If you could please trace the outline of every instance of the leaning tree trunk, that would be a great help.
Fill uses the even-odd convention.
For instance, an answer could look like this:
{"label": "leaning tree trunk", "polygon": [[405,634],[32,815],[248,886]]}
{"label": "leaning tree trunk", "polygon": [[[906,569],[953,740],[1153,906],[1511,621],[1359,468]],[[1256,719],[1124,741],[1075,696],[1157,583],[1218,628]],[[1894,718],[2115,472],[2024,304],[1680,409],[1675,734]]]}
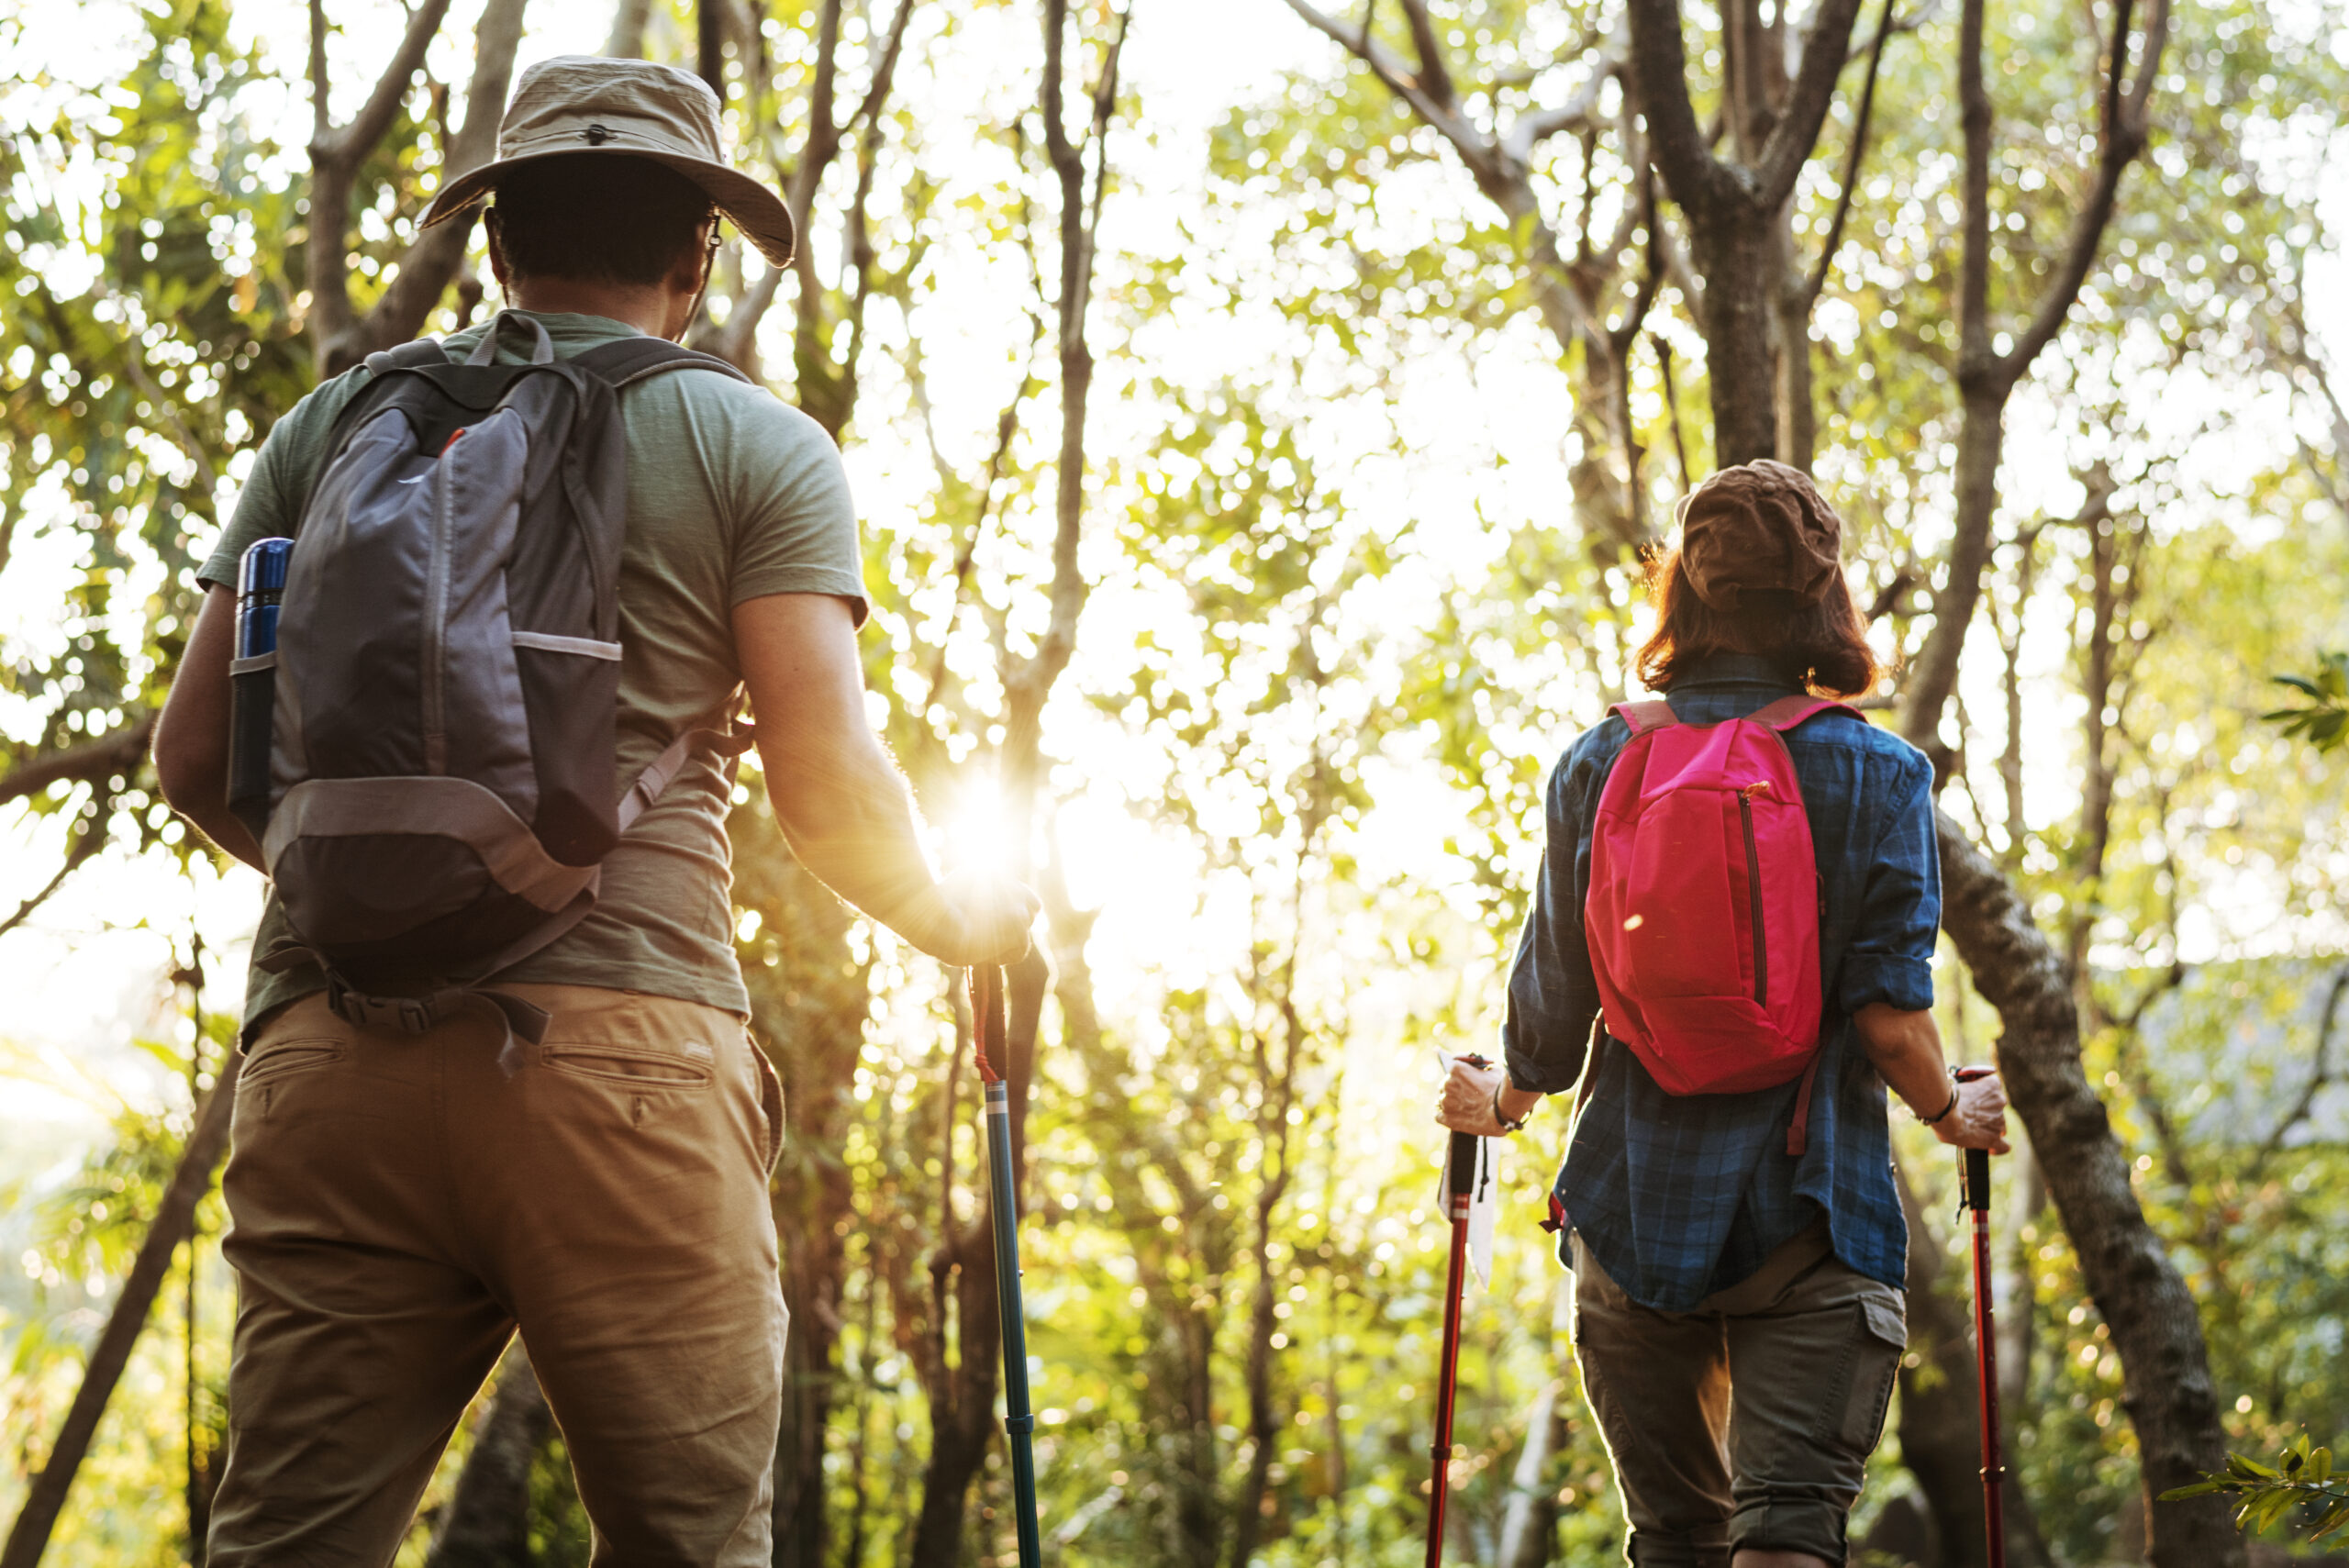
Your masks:
{"label": "leaning tree trunk", "polygon": [[508,1351],[488,1409],[459,1479],[451,1503],[432,1544],[425,1568],[532,1568],[529,1532],[530,1469],[553,1429],[551,1413],[523,1347],[518,1340]]}
{"label": "leaning tree trunk", "polygon": [[0,1568],[35,1568],[44,1552],[71,1485],[167,1275],[175,1250],[192,1234],[195,1206],[210,1188],[213,1172],[228,1147],[241,1053],[228,1052],[214,1087],[198,1109],[177,1168],[92,1353],[83,1380],[42,1467],[32,1478],[26,1501],[0,1552]]}
{"label": "leaning tree trunk", "polygon": [[2084,1071],[2070,965],[2034,924],[2023,899],[1948,816],[1937,822],[1944,886],[1943,924],[1983,994],[2001,1015],[1998,1064],[2015,1106],[2028,1129],[2051,1197],[2077,1254],[2084,1281],[2112,1337],[2123,1371],[2122,1403],[2136,1434],[2147,1501],[2148,1558],[2158,1568],[2232,1568],[2246,1559],[2227,1500],[2215,1495],[2171,1504],[2151,1500],[2225,1464],[2223,1429],[2196,1303],[2141,1208],[2132,1184],[2130,1161]]}

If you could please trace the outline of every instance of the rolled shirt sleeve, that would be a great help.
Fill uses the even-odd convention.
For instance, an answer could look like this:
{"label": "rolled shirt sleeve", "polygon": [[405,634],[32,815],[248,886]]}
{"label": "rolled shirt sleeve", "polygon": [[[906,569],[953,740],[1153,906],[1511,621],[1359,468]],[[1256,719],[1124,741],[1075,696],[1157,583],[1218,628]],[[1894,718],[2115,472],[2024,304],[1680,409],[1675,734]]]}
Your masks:
{"label": "rolled shirt sleeve", "polygon": [[1901,772],[1889,793],[1889,803],[1866,875],[1839,978],[1837,1002],[1847,1015],[1875,1002],[1906,1011],[1925,1011],[1933,1004],[1932,968],[1939,923],[1941,896],[1931,764],[1920,754],[1898,760]]}
{"label": "rolled shirt sleeve", "polygon": [[1584,892],[1589,870],[1580,826],[1590,806],[1587,796],[1598,772],[1587,756],[1586,744],[1576,744],[1553,769],[1545,796],[1546,843],[1533,899],[1509,974],[1502,1033],[1504,1060],[1513,1086],[1553,1094],[1570,1090],[1582,1073],[1593,1023],[1601,1006],[1584,930]]}

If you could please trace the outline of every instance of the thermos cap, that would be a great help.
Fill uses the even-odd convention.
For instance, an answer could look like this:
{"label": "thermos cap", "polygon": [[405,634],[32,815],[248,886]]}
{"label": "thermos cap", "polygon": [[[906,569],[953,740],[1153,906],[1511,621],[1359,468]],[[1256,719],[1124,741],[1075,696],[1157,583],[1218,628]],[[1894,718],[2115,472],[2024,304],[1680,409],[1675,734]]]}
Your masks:
{"label": "thermos cap", "polygon": [[294,540],[284,538],[270,538],[259,540],[248,548],[240,559],[238,589],[239,595],[281,593],[285,585]]}

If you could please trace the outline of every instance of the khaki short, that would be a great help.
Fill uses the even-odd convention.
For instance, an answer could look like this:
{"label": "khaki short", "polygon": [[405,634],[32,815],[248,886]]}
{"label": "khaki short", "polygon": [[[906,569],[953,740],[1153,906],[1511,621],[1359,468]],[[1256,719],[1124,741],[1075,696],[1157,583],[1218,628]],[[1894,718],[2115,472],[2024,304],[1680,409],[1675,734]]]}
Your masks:
{"label": "khaki short", "polygon": [[236,1087],[233,1151],[223,1180],[240,1296],[229,1378],[228,1455],[209,1537],[213,1568],[388,1564],[452,1430],[518,1326],[567,1446],[596,1535],[594,1562],[750,1568],[769,1562],[773,1458],[780,1417],[785,1327],[768,1183],[782,1129],[774,1074],[731,1014],[683,1001],[592,987],[517,984],[504,987],[553,1015],[546,1040],[509,1078],[495,1063],[504,1034],[485,1006],[420,1037],[352,1028],[314,995],[288,1005],[261,1028]]}
{"label": "khaki short", "polygon": [[1754,1276],[1683,1313],[1663,1313],[1633,1302],[1604,1273],[1577,1234],[1573,1240],[1575,1347],[1586,1392],[1610,1452],[1631,1530],[1626,1559],[1641,1568],[1726,1568],[1739,1548],[1805,1552],[1839,1566],[1846,1560],[1845,1524],[1861,1487],[1865,1461],[1879,1439],[1906,1339],[1904,1296],[1835,1260],[1821,1225],[1774,1251]]}

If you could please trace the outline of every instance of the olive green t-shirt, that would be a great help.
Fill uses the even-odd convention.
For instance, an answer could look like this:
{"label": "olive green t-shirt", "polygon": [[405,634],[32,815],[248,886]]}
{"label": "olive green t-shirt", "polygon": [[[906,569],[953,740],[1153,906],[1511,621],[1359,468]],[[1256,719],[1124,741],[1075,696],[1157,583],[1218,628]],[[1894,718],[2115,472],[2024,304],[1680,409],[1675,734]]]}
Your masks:
{"label": "olive green t-shirt", "polygon": [[[857,525],[839,452],[819,425],[768,393],[714,372],[684,369],[640,380],[618,394],[629,446],[627,525],[618,589],[622,661],[618,722],[618,776],[623,792],[681,730],[706,720],[734,698],[742,682],[730,628],[733,605],[783,592],[827,594],[852,600],[859,625],[866,614]],[[748,1015],[748,1000],[731,943],[729,784],[719,760],[698,751],[657,802],[634,822],[604,863],[599,902],[582,924],[500,978],[644,991]],[[233,589],[241,551],[259,538],[292,535],[338,417],[370,377],[361,367],[317,388],[280,419],[264,440],[229,524],[198,576]],[[560,359],[635,334],[635,328],[599,316],[538,314]],[[245,1009],[249,1027],[284,1003],[324,987],[319,971],[306,963],[278,975],[253,970]],[[294,940],[273,892],[265,906],[254,953],[262,958]],[[527,333],[509,329],[498,350],[501,363],[528,358]],[[482,327],[443,339],[459,359],[479,343]]]}

